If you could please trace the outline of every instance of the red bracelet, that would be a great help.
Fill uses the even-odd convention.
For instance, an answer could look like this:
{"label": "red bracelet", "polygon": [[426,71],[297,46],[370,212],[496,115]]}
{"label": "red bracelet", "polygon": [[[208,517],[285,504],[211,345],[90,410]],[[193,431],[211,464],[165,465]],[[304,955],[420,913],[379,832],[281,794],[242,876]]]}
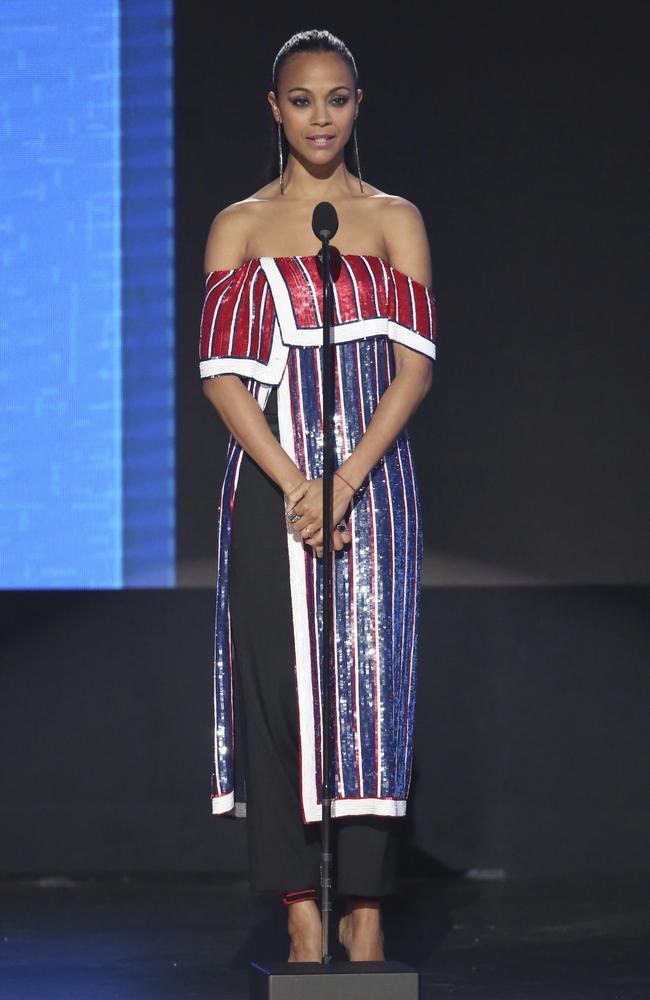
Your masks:
{"label": "red bracelet", "polygon": [[352,489],[353,493],[356,492],[355,488],[337,471],[335,470],[334,474],[340,478],[348,485],[350,489]]}

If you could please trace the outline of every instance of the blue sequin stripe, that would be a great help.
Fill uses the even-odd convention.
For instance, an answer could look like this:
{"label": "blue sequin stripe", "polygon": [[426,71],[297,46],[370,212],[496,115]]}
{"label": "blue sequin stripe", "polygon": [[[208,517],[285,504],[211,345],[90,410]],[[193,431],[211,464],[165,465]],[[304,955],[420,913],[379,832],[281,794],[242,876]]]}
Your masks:
{"label": "blue sequin stripe", "polygon": [[[213,799],[226,798],[234,793],[234,744],[232,639],[229,606],[229,557],[234,503],[239,472],[243,455],[243,447],[229,434],[226,452],[226,467],[220,497],[217,530],[218,543],[217,556],[213,674],[213,755],[211,782],[211,795]],[[256,399],[260,396],[261,384],[249,378],[244,384]],[[215,802],[214,808],[220,809]]]}

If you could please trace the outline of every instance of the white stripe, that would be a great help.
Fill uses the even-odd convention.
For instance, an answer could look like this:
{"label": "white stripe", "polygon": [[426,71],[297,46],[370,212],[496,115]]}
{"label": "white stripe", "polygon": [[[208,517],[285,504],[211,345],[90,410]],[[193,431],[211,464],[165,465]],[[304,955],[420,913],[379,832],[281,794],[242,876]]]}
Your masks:
{"label": "white stripe", "polygon": [[[411,632],[409,664],[409,672],[406,705],[408,710],[405,713],[406,726],[405,739],[405,750],[408,746],[409,728],[408,708],[410,704],[412,675],[413,671],[415,644],[414,646],[416,624],[415,619],[415,615],[413,615],[411,627]],[[414,554],[417,550],[417,544],[419,525],[418,509],[415,497],[415,471],[410,446],[411,445],[407,445],[407,451],[411,473],[411,479],[412,485],[411,494],[413,498],[414,512],[415,521],[414,530],[415,544],[416,548]],[[414,587],[420,582],[416,580]]]}
{"label": "white stripe", "polygon": [[[406,800],[401,799],[371,798],[367,797],[360,799],[350,799],[332,800],[331,807],[331,813],[333,817],[369,814],[391,816],[404,816],[406,812]],[[307,817],[309,822],[320,820],[322,811],[320,806],[311,815]]]}
{"label": "white stripe", "polygon": [[[409,531],[409,526],[408,505],[407,501],[405,479],[401,456],[400,449],[396,447],[396,452],[400,474],[402,491],[402,499],[404,510],[404,557],[405,575],[408,571],[409,563],[409,549],[408,545]],[[405,585],[403,589],[402,614],[402,631],[400,651],[400,679],[404,669],[405,615],[407,589]],[[400,680],[399,698],[400,705],[403,697],[403,685]],[[395,766],[395,779],[396,781],[397,759],[397,745],[396,743]]]}
{"label": "white stripe", "polygon": [[394,269],[391,266],[390,273],[390,277],[393,285],[395,305],[395,322],[399,324],[399,300],[398,295],[397,286]]}
{"label": "white stripe", "polygon": [[[339,324],[332,324],[330,328],[332,342],[338,344],[377,336],[388,335],[388,319],[382,316],[373,318]],[[295,326],[295,321],[288,329],[281,321],[283,341],[290,346],[317,347],[322,346],[323,332],[321,328],[305,329],[300,329]]]}
{"label": "white stripe", "polygon": [[241,358],[225,356],[207,359],[199,363],[199,373],[201,378],[225,374],[235,374],[254,379],[269,385],[278,385],[286,367],[289,349],[282,341],[277,323],[275,319],[272,334],[271,351],[268,363],[264,363],[255,358]]}
{"label": "white stripe", "polygon": [[[302,808],[306,819],[313,818],[317,809],[315,764],[315,739],[311,674],[310,626],[305,591],[305,578],[303,542],[287,527],[287,542],[288,546],[296,677],[298,700],[298,713],[300,752],[302,762],[301,787]],[[288,365],[278,386],[278,424],[282,446],[296,464],[298,458],[295,447],[288,374]]]}
{"label": "white stripe", "polygon": [[[320,749],[322,762],[323,743],[322,712],[322,691],[321,674],[322,652],[321,632],[317,625],[317,617],[318,597],[316,573],[312,571],[312,605],[315,610],[315,616],[311,623],[311,627],[316,651],[318,698],[319,714],[321,721],[321,738]],[[307,441],[309,432],[305,419],[305,398],[304,394],[305,384],[302,375],[301,353],[297,352],[296,357],[297,377],[300,395],[301,427],[303,454],[307,458]],[[319,366],[314,358],[314,366],[316,377],[317,402],[322,412],[322,389]],[[313,469],[307,469],[307,476],[313,475]],[[303,564],[303,569],[306,583],[306,571]]]}
{"label": "white stripe", "polygon": [[413,331],[399,323],[389,320],[388,323],[388,335],[390,339],[399,342],[412,349],[433,359],[436,357],[436,347],[435,343],[419,333]]}
{"label": "white stripe", "polygon": [[213,796],[212,799],[212,814],[219,814],[231,811],[234,805],[234,791],[233,791],[219,797]]}
{"label": "white stripe", "polygon": [[[260,262],[266,274],[274,301],[282,338],[284,345],[322,347],[323,335],[322,326],[309,329],[301,329],[297,327],[291,297],[277,264],[273,258],[263,257]],[[331,324],[331,338],[333,343],[342,343],[373,336],[388,335],[388,319],[385,315],[372,318],[339,324]]]}
{"label": "white stripe", "polygon": [[[398,817],[406,816],[407,803],[405,799],[365,798],[361,799],[349,798],[347,799],[333,799],[331,805],[331,816],[336,817],[352,816],[368,814]],[[234,792],[219,799],[212,797],[212,814],[218,814],[232,810],[234,803]],[[320,822],[322,815],[322,809],[320,805],[309,803],[305,811],[305,818],[308,823]],[[235,807],[235,816],[246,816],[246,811],[238,803]]]}
{"label": "white stripe", "polygon": [[386,302],[388,298],[388,269],[385,263],[381,258],[379,260],[382,270],[384,282],[384,293]]}
{"label": "white stripe", "polygon": [[416,311],[414,294],[413,289],[413,282],[411,277],[407,275],[408,281],[408,285],[410,297],[411,306],[412,326],[414,329],[417,328],[417,315]]}

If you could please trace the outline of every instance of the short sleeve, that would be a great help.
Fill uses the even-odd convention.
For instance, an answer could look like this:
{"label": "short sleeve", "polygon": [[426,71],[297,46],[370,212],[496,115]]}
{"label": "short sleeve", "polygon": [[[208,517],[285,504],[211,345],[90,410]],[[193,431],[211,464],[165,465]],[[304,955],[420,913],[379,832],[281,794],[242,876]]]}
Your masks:
{"label": "short sleeve", "polygon": [[415,279],[390,266],[388,270],[387,309],[389,338],[425,355],[434,360],[436,356],[436,305],[435,298],[430,289]]}
{"label": "short sleeve", "polygon": [[273,300],[264,271],[258,261],[246,261],[235,269],[211,271],[206,275],[205,292],[200,325],[199,352],[199,370],[201,379],[229,373],[277,385],[284,368],[286,353],[278,333]]}

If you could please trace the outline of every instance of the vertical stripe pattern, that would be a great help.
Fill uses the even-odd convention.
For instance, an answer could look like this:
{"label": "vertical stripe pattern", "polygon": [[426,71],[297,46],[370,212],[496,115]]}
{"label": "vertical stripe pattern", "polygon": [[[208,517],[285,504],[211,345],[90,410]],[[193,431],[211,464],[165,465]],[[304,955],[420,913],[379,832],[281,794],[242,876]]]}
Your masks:
{"label": "vertical stripe pattern", "polygon": [[[333,555],[333,658],[329,691],[334,712],[330,734],[330,781],[333,816],[363,814],[404,815],[411,776],[417,665],[417,632],[422,549],[420,500],[407,427],[370,472],[363,496],[354,500],[349,519],[352,543]],[[288,531],[288,543],[300,740],[300,788],[303,822],[315,822],[321,817],[322,695],[320,675],[323,563],[309,546]],[[214,751],[211,806],[216,814],[234,808],[236,762],[232,686],[232,657],[228,597],[228,552],[242,449],[230,436],[226,457],[226,467],[219,508],[214,673]],[[340,465],[356,446],[369,425],[378,402],[396,374],[388,330],[383,334],[334,342],[333,399],[335,465]],[[290,346],[278,387],[278,410],[281,444],[308,479],[322,476],[322,346]],[[378,258],[347,257],[343,260],[334,308],[340,318],[373,315],[378,303],[385,317],[411,336],[425,339],[413,324],[419,323],[435,337],[435,324],[427,320],[429,306],[409,277],[398,274]],[[291,322],[303,320],[307,278],[318,287],[308,258],[278,258],[285,278],[298,283],[291,296],[291,317],[278,308],[272,285],[259,293],[276,309],[269,322],[277,321],[283,340],[296,335]],[[244,383],[264,408],[270,386],[250,378]],[[250,293],[257,268],[240,288],[239,308]],[[230,328],[229,336],[235,344],[240,331]],[[209,334],[224,338],[225,325]],[[209,292],[221,293],[216,277]],[[202,323],[202,337],[207,336],[207,323]]]}

